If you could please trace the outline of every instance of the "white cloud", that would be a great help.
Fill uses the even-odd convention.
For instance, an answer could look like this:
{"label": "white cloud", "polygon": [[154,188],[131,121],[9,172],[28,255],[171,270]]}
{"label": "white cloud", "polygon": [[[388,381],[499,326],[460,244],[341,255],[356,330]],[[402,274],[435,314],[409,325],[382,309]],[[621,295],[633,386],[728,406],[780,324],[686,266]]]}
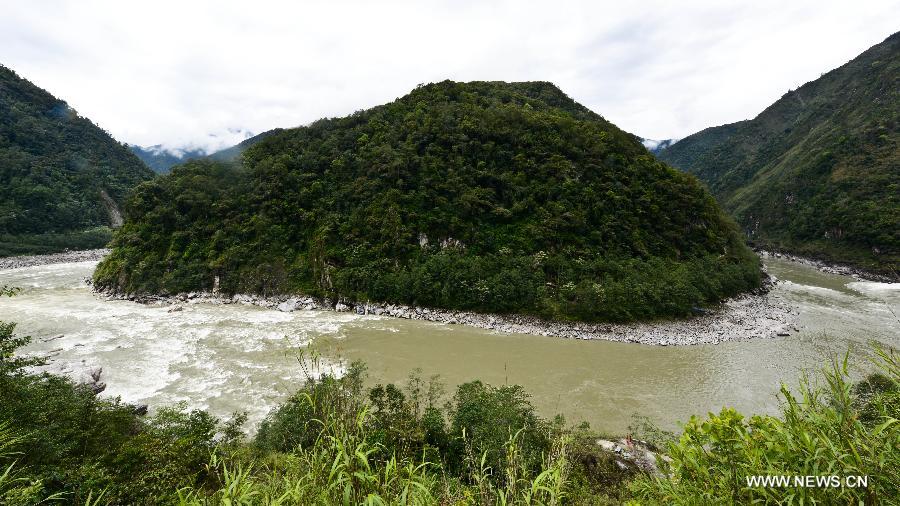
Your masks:
{"label": "white cloud", "polygon": [[754,2],[619,2],[364,2],[249,2],[177,1],[133,2],[89,0],[68,2],[0,0],[0,62],[65,100],[123,141],[137,144],[194,145],[211,147],[237,128],[257,132],[272,128],[304,124],[324,116],[338,116],[392,100],[420,83],[441,80],[550,80],[570,95],[628,131],[650,138],[682,137],[705,127],[752,117],[787,91],[845,62],[893,32],[900,17],[900,1],[842,2],[761,0]]}

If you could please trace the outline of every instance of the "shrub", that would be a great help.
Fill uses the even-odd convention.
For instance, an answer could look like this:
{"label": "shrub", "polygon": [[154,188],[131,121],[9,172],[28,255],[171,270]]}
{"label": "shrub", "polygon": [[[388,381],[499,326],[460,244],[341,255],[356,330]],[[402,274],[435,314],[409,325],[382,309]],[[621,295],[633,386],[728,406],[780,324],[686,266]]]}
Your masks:
{"label": "shrub", "polygon": [[[849,379],[846,358],[824,370],[825,388],[815,388],[807,378],[802,381],[797,396],[783,385],[781,392],[783,400],[781,417],[758,415],[747,418],[733,409],[725,408],[718,414],[711,414],[704,420],[692,416],[678,442],[670,445],[669,452],[672,461],[666,470],[670,477],[642,477],[632,483],[632,489],[638,497],[651,503],[672,504],[715,504],[725,500],[738,504],[764,503],[834,503],[873,504],[900,498],[900,425],[896,416],[896,383],[900,378],[900,365],[894,352],[879,351],[884,377],[876,383],[889,388],[871,389],[871,379],[854,388]],[[868,475],[868,488],[748,487],[747,477],[756,475],[825,476]],[[861,404],[854,393],[865,390],[871,395]]]}

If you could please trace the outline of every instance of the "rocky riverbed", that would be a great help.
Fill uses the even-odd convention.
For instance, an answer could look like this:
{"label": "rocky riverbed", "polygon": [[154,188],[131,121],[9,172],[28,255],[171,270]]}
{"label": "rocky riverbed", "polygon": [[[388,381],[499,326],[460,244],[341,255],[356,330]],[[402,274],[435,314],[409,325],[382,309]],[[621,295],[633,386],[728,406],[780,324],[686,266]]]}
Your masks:
{"label": "rocky riverbed", "polygon": [[59,253],[44,255],[37,255],[21,256],[0,258],[0,270],[20,268],[41,265],[90,261],[99,261],[108,254],[110,250],[106,249],[96,249],[92,250],[70,251]]}
{"label": "rocky riverbed", "polygon": [[756,250],[757,254],[763,259],[770,258],[782,259],[798,263],[812,267],[822,272],[833,274],[850,276],[861,280],[891,283],[899,280],[897,278],[875,273],[862,269],[847,265],[830,263],[810,258],[798,256],[787,253],[766,251],[767,250]]}
{"label": "rocky riverbed", "polygon": [[147,304],[171,306],[169,312],[181,311],[185,304],[248,304],[285,312],[308,310],[327,310],[394,317],[406,319],[465,325],[508,333],[516,333],[586,340],[603,340],[664,346],[707,344],[717,344],[727,341],[785,336],[797,330],[797,312],[778,296],[765,292],[743,295],[726,301],[716,309],[688,319],[621,324],[597,324],[549,321],[529,316],[488,314],[391,304],[365,303],[298,296],[288,297],[269,297],[241,294],[229,296],[204,292],[193,292],[169,297],[129,295],[102,293],[106,298],[125,299]]}

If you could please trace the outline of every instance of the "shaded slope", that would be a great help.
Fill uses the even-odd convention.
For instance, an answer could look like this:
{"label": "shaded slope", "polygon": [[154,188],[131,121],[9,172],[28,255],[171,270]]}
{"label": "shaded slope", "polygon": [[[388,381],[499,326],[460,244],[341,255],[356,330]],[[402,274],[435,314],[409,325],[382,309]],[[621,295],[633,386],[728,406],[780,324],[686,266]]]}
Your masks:
{"label": "shaded slope", "polygon": [[898,132],[900,98],[900,34],[895,34],[845,65],[787,94],[752,120],[706,129],[682,140],[658,154],[660,159],[694,174],[706,183],[728,211],[732,212],[752,240],[761,245],[848,263],[895,276],[900,269],[900,136]]}
{"label": "shaded slope", "polygon": [[292,293],[471,310],[525,313],[560,319],[623,320],[688,314],[693,308],[759,285],[758,261],[745,246],[736,229],[697,180],[654,159],[637,140],[546,83],[446,82],[421,87],[394,102],[343,118],[316,121],[310,126],[275,132],[244,151],[240,166],[200,160],[176,167],[172,173],[140,188],[126,206],[126,224],[116,238],[114,252],[99,266],[95,278],[98,287],[129,292],[169,293],[218,288],[225,292]]}

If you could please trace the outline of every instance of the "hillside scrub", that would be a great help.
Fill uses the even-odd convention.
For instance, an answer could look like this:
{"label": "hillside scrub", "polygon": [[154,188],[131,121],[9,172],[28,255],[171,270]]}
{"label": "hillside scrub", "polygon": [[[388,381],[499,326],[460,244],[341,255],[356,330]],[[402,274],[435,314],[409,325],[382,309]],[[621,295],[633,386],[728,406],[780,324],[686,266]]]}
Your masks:
{"label": "hillside scrub", "polygon": [[760,286],[760,265],[733,224],[697,180],[655,160],[636,139],[575,102],[549,83],[446,83],[425,85],[396,101],[343,118],[320,120],[306,127],[274,132],[245,149],[237,164],[200,161],[176,167],[171,174],[140,186],[125,207],[126,223],[114,239],[112,253],[98,267],[94,281],[100,289],[130,293],[165,294],[217,289],[224,293],[289,294],[488,312],[529,314],[558,320],[615,321],[687,316],[695,309]]}

